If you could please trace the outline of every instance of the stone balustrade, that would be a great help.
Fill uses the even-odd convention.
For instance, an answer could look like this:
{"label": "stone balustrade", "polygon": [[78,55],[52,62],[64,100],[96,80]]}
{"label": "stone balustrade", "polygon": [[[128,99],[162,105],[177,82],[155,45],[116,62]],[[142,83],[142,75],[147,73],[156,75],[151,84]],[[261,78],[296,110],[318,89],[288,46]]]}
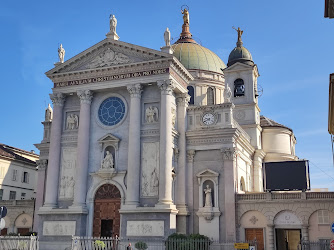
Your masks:
{"label": "stone balustrade", "polygon": [[269,193],[257,193],[241,194],[237,194],[236,196],[236,200],[239,201],[244,201],[265,200],[294,200],[292,199],[301,200],[317,200],[315,199],[324,200],[330,200],[334,199],[334,192],[304,192],[306,193],[300,192],[289,192],[275,193],[271,193],[267,192]]}

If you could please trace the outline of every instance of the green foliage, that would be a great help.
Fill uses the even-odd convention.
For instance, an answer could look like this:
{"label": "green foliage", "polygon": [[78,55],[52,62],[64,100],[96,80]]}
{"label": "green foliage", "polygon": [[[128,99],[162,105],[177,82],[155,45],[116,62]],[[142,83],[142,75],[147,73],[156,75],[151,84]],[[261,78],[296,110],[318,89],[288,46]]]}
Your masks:
{"label": "green foliage", "polygon": [[170,235],[166,241],[165,243],[166,247],[166,250],[195,250],[193,249],[200,250],[209,250],[211,242],[210,239],[206,236],[198,234],[194,234],[188,235],[174,233],[174,234]]}
{"label": "green foliage", "polygon": [[96,240],[94,243],[94,245],[98,246],[98,247],[103,249],[107,246],[106,245],[103,241],[99,240]]}
{"label": "green foliage", "polygon": [[141,241],[140,241],[136,243],[135,244],[135,248],[139,250],[144,250],[148,248],[146,243]]}

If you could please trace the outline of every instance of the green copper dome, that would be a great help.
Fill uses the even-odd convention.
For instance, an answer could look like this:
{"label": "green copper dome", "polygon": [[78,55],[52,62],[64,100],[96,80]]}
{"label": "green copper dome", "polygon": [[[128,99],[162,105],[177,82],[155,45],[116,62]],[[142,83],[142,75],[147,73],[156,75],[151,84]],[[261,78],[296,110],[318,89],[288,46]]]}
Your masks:
{"label": "green copper dome", "polygon": [[208,49],[196,43],[190,42],[178,42],[172,45],[173,51],[173,55],[188,69],[195,69],[211,71],[215,72],[222,73],[221,69],[227,68],[222,60],[214,53]]}

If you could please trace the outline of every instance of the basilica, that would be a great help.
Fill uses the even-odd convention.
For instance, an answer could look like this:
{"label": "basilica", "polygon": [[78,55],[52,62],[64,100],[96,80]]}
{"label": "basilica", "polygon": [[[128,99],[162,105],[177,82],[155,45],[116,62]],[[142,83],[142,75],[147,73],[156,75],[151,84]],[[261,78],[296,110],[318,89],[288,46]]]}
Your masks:
{"label": "basilica", "polygon": [[334,214],[333,193],[323,196],[311,195],[307,192],[281,193],[264,193],[262,163],[299,160],[295,153],[296,140],[292,129],[261,115],[258,100],[260,92],[257,82],[259,72],[250,52],[242,43],[243,30],[236,28],[236,45],[228,57],[227,64],[213,52],[194,40],[190,31],[188,10],[184,8],[182,31],[178,40],[172,45],[168,27],[163,35],[164,45],[159,51],[121,41],[116,31],[117,21],[113,14],[110,18],[110,28],[105,39],[70,59],[64,61],[65,51],[63,47],[59,47],[59,62],[45,74],[54,84],[50,95],[53,105],[48,107],[45,113],[43,140],[37,146],[40,151],[39,164],[44,165],[38,171],[35,226],[41,241],[41,249],[59,249],[71,245],[71,236],[118,237],[129,239],[164,239],[174,232],[185,234],[200,233],[220,242],[239,242],[256,237],[260,245],[258,249],[278,249],[279,239],[291,234],[291,247],[302,238],[316,239],[330,235],[322,226],[330,221]]}

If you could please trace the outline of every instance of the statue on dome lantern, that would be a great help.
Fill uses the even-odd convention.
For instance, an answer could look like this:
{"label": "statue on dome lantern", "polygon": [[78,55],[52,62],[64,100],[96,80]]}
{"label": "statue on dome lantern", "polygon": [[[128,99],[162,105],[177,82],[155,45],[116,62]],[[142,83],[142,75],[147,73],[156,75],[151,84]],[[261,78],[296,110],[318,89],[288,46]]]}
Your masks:
{"label": "statue on dome lantern", "polygon": [[189,24],[189,12],[187,8],[184,8],[184,10],[181,10],[181,12],[183,15],[184,24]]}

